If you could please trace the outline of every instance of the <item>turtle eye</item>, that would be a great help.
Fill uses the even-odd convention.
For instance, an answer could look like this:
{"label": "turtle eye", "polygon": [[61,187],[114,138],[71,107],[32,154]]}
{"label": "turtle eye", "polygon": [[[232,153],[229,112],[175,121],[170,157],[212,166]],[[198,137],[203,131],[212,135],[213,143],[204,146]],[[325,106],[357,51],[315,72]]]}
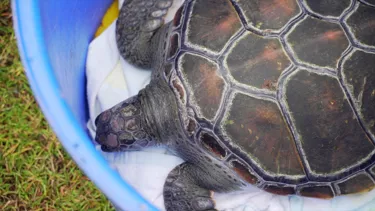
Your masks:
{"label": "turtle eye", "polygon": [[215,138],[210,135],[206,133],[203,133],[200,138],[204,147],[216,155],[222,157],[220,158],[224,158],[226,156],[226,152],[224,148],[220,146],[220,145]]}

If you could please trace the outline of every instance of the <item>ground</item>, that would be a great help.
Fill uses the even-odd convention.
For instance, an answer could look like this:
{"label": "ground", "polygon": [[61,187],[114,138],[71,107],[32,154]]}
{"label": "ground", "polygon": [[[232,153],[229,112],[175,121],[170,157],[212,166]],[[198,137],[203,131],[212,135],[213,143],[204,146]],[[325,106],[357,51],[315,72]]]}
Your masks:
{"label": "ground", "polygon": [[105,197],[81,171],[61,146],[45,119],[33,96],[27,80],[19,57],[12,25],[12,18],[9,0],[0,0],[0,7],[0,210],[113,210],[113,208]]}

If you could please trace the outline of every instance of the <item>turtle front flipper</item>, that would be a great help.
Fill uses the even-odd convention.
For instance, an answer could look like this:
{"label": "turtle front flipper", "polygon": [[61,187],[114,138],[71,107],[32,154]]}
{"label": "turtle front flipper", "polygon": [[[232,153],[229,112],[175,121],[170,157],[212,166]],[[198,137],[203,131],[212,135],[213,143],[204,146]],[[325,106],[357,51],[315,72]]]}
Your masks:
{"label": "turtle front flipper", "polygon": [[200,186],[200,184],[205,184],[204,181],[208,179],[209,175],[205,175],[199,168],[198,166],[187,163],[183,163],[173,169],[169,174],[166,180],[163,193],[165,206],[167,211],[215,211],[215,204],[212,198],[212,192],[204,187]]}
{"label": "turtle front flipper", "polygon": [[151,68],[154,54],[157,50],[159,41],[158,31],[164,23],[164,19],[169,9],[173,3],[173,0],[126,0],[122,6],[116,27],[116,39],[119,50],[122,57],[132,64],[142,68]]}

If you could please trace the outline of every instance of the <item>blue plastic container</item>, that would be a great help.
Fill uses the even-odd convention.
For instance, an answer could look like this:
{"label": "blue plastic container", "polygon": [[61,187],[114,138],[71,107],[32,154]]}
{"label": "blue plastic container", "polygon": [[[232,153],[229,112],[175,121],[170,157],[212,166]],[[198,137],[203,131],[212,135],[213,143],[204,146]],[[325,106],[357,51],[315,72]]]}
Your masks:
{"label": "blue plastic container", "polygon": [[121,178],[119,174],[110,168],[108,164],[104,159],[95,149],[87,132],[86,123],[88,116],[86,97],[85,64],[88,46],[105,12],[113,0],[13,0],[12,5],[14,24],[19,50],[28,79],[34,94],[43,112],[65,149],[84,172],[110,200],[115,206],[122,210],[157,210]]}

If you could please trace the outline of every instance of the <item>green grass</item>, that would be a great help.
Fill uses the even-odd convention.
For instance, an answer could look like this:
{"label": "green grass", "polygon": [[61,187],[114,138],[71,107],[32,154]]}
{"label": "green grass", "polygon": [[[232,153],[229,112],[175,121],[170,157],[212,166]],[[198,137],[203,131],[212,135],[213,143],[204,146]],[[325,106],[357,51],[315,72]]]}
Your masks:
{"label": "green grass", "polygon": [[114,210],[106,198],[80,170],[67,154],[62,147],[44,118],[33,96],[24,73],[19,57],[12,25],[12,20],[9,0],[0,0],[0,7],[0,210]]}

